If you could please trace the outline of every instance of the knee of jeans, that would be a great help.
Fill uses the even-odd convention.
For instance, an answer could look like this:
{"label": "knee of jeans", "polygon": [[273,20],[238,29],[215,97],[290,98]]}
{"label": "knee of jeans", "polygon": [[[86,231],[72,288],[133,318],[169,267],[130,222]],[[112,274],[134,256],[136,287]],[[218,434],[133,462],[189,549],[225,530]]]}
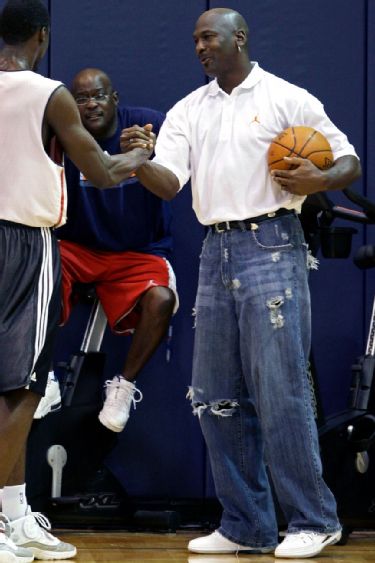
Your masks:
{"label": "knee of jeans", "polygon": [[284,300],[282,296],[276,296],[267,300],[267,306],[270,312],[270,319],[271,323],[275,329],[280,328],[284,326],[284,317],[281,311],[281,309],[284,303]]}
{"label": "knee of jeans", "polygon": [[199,395],[202,395],[202,389],[198,390],[190,386],[186,397],[191,401],[193,412],[199,418],[206,412],[212,415],[220,417],[231,417],[239,406],[238,400],[232,399],[221,399],[206,401],[200,399]]}

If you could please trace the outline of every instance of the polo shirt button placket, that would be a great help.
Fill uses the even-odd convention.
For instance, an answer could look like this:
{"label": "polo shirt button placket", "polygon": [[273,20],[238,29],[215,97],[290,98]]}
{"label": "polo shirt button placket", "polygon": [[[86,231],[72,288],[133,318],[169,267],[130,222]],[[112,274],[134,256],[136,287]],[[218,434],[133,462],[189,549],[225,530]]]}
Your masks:
{"label": "polo shirt button placket", "polygon": [[233,116],[234,106],[234,101],[230,96],[224,101],[223,106],[221,123],[220,136],[220,140],[225,141],[230,140],[231,136]]}

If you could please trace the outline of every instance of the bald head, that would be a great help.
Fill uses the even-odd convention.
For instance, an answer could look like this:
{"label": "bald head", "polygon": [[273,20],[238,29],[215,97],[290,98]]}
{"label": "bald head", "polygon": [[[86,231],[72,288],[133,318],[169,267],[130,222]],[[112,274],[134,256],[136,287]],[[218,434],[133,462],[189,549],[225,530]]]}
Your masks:
{"label": "bald head", "polygon": [[213,24],[222,26],[224,28],[229,32],[235,33],[239,31],[243,32],[245,39],[244,45],[247,44],[249,34],[249,30],[246,21],[240,13],[234,10],[227,8],[214,8],[203,13],[199,18],[196,25],[200,24],[200,25],[204,24],[211,25]]}
{"label": "bald head", "polygon": [[193,35],[196,53],[203,67],[204,71],[208,76],[217,78],[219,84],[225,91],[229,92],[245,78],[251,70],[251,64],[247,50],[248,34],[248,27],[243,17],[234,10],[223,8],[217,8],[204,12],[197,21]]}
{"label": "bald head", "polygon": [[117,114],[118,94],[113,89],[111,80],[105,72],[96,68],[85,68],[78,73],[74,78],[72,82],[71,89],[72,94],[76,101],[81,117],[83,124],[90,133],[97,139],[103,139],[108,138],[115,133],[117,126]]}
{"label": "bald head", "polygon": [[100,87],[104,87],[108,92],[112,92],[112,84],[111,80],[107,74],[103,71],[99,69],[95,68],[86,68],[78,72],[73,79],[71,87],[71,91],[74,96],[77,90],[78,89],[84,87],[85,84],[90,84],[91,89],[93,84],[100,83]]}

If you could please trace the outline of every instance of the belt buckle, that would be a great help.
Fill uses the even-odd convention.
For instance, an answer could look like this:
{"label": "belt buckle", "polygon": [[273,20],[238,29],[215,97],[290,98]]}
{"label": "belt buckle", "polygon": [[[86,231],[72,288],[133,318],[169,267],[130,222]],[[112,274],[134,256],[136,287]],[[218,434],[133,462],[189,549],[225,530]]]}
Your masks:
{"label": "belt buckle", "polygon": [[[220,233],[226,232],[226,231],[230,230],[230,226],[229,221],[223,221],[225,222],[217,223],[215,225],[215,232]],[[224,223],[226,228],[220,228],[219,225]]]}

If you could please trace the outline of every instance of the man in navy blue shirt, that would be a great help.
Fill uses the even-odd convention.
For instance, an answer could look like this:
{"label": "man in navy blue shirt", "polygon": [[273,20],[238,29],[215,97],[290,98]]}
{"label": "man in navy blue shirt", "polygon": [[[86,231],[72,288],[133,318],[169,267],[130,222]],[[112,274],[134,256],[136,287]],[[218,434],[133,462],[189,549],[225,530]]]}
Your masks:
{"label": "man in navy blue shirt", "polygon": [[[134,334],[121,374],[106,382],[106,399],[98,418],[103,425],[115,432],[122,431],[128,419],[131,405],[140,400],[143,396],[134,384],[135,378],[156,349],[167,331],[170,319],[178,304],[174,273],[168,260],[172,249],[170,204],[143,187],[135,175],[114,188],[103,191],[96,190],[71,161],[67,160],[65,167],[68,190],[67,224],[58,230],[62,263],[63,309],[61,324],[65,324],[71,311],[73,285],[78,282],[94,284],[112,331],[118,334]],[[150,125],[156,135],[165,117],[162,113],[147,108],[119,106],[119,96],[112,86],[110,78],[101,70],[90,68],[79,71],[73,81],[71,91],[76,101],[83,124],[107,154],[120,153],[120,136],[122,131],[136,125]],[[45,403],[40,405],[40,413],[44,414],[49,400],[47,388]],[[50,379],[50,394],[56,391],[57,382]]]}

